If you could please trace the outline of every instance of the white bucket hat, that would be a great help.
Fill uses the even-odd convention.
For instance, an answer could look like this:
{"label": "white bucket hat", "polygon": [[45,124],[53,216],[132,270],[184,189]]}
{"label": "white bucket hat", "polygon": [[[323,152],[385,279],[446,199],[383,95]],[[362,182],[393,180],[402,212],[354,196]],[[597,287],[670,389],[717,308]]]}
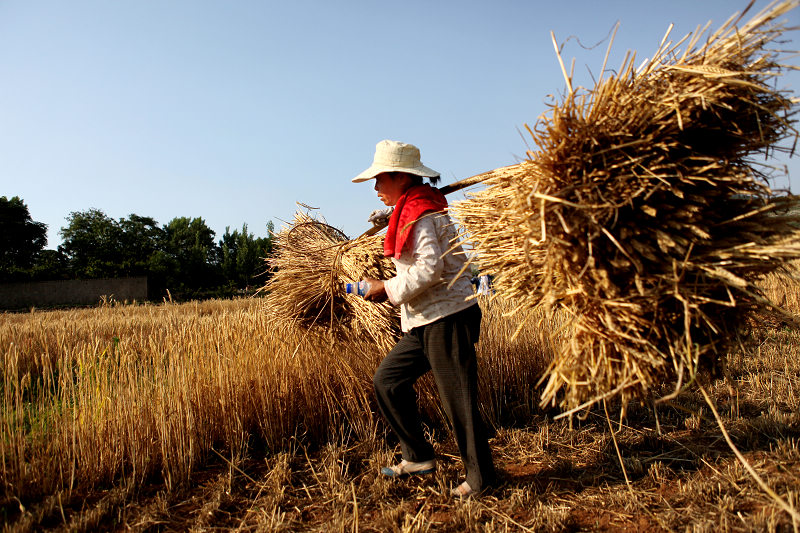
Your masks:
{"label": "white bucket hat", "polygon": [[374,178],[379,174],[386,172],[405,172],[425,177],[439,177],[439,173],[421,164],[419,149],[415,145],[389,140],[383,140],[377,144],[372,165],[353,179],[355,183],[366,181]]}

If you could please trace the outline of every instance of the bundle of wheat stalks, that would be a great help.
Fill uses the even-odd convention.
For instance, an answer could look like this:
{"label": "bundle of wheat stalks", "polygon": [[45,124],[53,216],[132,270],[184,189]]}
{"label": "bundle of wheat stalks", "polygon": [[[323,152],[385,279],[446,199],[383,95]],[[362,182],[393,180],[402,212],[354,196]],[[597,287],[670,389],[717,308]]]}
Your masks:
{"label": "bundle of wheat stalks", "polygon": [[266,303],[276,320],[286,320],[308,327],[325,325],[335,338],[342,339],[366,335],[385,347],[391,345],[399,333],[399,316],[389,303],[375,304],[353,294],[346,294],[345,284],[358,282],[366,277],[386,279],[394,275],[394,264],[383,255],[383,236],[364,236],[350,241],[340,230],[299,211],[290,225],[275,235],[275,254],[266,260],[273,274],[262,290],[267,292]]}
{"label": "bundle of wheat stalks", "polygon": [[542,403],[577,409],[611,397],[622,398],[624,406],[631,398],[677,391],[691,381],[717,369],[743,321],[756,312],[772,307],[753,283],[766,274],[781,269],[800,255],[795,218],[786,212],[797,200],[774,193],[768,185],[768,168],[757,163],[794,136],[792,100],[787,95],[768,86],[785,67],[780,64],[787,53],[770,49],[786,30],[776,19],[798,5],[797,0],[773,4],[742,27],[736,17],[702,42],[703,30],[672,45],[666,36],[653,58],[636,70],[630,53],[615,76],[599,79],[591,90],[574,90],[562,62],[568,93],[529,130],[538,148],[525,161],[490,179],[485,190],[471,195],[451,209],[474,241],[482,268],[494,275],[497,292],[521,302],[523,307],[539,307],[571,316],[574,333],[547,371]]}

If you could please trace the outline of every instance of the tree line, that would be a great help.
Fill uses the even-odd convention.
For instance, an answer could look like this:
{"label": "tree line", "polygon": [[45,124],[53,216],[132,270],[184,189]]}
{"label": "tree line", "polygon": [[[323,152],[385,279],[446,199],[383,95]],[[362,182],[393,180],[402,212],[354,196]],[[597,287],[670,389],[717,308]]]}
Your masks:
{"label": "tree line", "polygon": [[219,241],[215,241],[215,235],[202,218],[177,217],[162,226],[153,218],[134,214],[115,220],[99,209],[71,212],[59,233],[63,241],[56,249],[47,249],[47,225],[33,220],[24,201],[18,197],[8,198],[3,195],[0,199],[0,282],[11,282],[118,277],[147,276],[150,298],[160,299],[168,290],[172,297],[180,300],[210,297],[224,297],[248,291],[264,284],[266,275],[264,258],[272,251],[273,222],[267,221],[267,237],[255,237],[244,223],[242,230],[227,228]]}

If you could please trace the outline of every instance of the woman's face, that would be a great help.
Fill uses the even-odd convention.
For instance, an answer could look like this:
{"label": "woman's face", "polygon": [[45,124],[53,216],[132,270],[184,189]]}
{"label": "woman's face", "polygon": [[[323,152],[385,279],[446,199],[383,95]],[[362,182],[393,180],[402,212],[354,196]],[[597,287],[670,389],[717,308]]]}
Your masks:
{"label": "woman's face", "polygon": [[394,206],[400,198],[412,184],[411,177],[405,173],[393,172],[381,173],[376,176],[376,182],[374,187],[380,200],[387,206]]}

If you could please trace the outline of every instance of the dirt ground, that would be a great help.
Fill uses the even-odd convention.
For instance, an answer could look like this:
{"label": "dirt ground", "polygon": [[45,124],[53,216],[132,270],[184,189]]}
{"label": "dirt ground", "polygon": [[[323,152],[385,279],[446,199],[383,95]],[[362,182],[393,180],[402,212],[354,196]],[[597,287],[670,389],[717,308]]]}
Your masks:
{"label": "dirt ground", "polygon": [[[594,412],[583,422],[552,421],[542,417],[529,427],[500,429],[492,442],[502,484],[474,499],[455,501],[447,494],[462,473],[454,444],[445,437],[436,441],[440,467],[435,475],[402,480],[383,479],[378,472],[379,466],[392,460],[392,453],[377,441],[348,446],[339,445],[311,451],[296,445],[292,451],[260,458],[254,448],[249,459],[230,460],[218,455],[193,475],[191,484],[169,492],[163,484],[154,483],[136,491],[118,487],[86,494],[62,495],[37,504],[21,513],[6,501],[6,526],[14,530],[127,531],[645,531],[791,531],[791,520],[752,480],[727,446],[713,422],[704,418],[689,423],[682,409],[661,408],[661,434],[644,424],[646,412],[638,413],[637,428],[623,426],[615,435],[625,467],[623,473],[605,417]],[[758,428],[759,412],[750,406],[750,415],[730,430],[749,461],[780,495],[791,492],[795,505],[800,484],[800,428],[795,417],[775,435]]]}

